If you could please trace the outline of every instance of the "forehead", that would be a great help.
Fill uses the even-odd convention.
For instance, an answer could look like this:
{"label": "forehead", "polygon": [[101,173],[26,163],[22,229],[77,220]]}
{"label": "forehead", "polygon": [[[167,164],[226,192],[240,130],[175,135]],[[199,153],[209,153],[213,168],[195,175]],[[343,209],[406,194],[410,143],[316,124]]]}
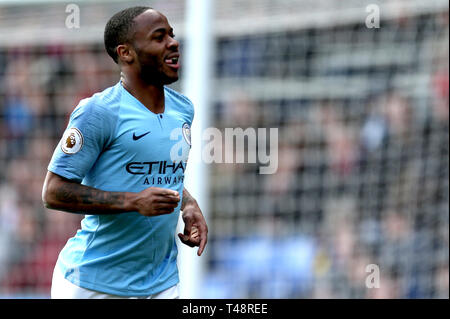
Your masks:
{"label": "forehead", "polygon": [[137,16],[134,20],[135,24],[134,23],[135,34],[138,35],[138,34],[145,35],[154,31],[161,28],[170,28],[169,22],[165,16],[161,13],[155,10],[150,9]]}

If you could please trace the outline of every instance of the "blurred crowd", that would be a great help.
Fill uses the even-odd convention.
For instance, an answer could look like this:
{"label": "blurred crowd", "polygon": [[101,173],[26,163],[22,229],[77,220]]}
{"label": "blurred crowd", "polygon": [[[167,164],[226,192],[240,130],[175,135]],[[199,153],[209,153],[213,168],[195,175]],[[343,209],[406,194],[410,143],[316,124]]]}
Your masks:
{"label": "blurred crowd", "polygon": [[[250,90],[235,89],[233,97],[217,105],[216,122],[219,127],[279,127],[279,165],[277,173],[272,175],[259,175],[255,164],[216,164],[212,171],[212,238],[209,250],[209,272],[205,279],[205,297],[228,298],[449,298],[448,256],[449,240],[448,180],[449,130],[448,13],[403,18],[385,23],[376,35],[357,25],[339,30],[307,30],[298,34],[280,35],[224,42],[219,47],[232,56],[220,63],[218,69],[227,75],[246,77],[257,75],[263,79],[274,75],[286,79],[305,76],[312,81],[322,74],[338,74],[351,78],[366,80],[370,86],[363,96],[343,95],[310,99],[258,100]],[[407,43],[409,58],[378,62],[379,55],[369,52],[389,51],[393,45],[400,51]],[[335,58],[344,45],[349,56],[358,57],[355,52],[363,47],[368,64],[356,66],[352,61]],[[430,80],[408,87],[400,85],[402,77]],[[379,270],[379,287],[370,286],[372,264]],[[313,68],[322,60],[333,60],[335,68]],[[336,49],[328,51],[325,59],[319,60],[326,46]],[[290,65],[303,69],[297,75]],[[268,43],[278,43],[276,48],[267,48]],[[276,73],[275,64],[281,65]]]}
{"label": "blurred crowd", "polygon": [[52,271],[58,254],[67,240],[79,227],[82,216],[74,214],[65,214],[45,209],[42,204],[41,193],[48,163],[68,121],[68,116],[81,99],[107,87],[117,81],[117,70],[102,52],[102,45],[93,46],[61,46],[6,48],[0,49],[0,166],[0,294],[14,296],[19,295],[44,296],[49,295]]}
{"label": "blurred crowd", "polygon": [[[233,91],[227,99],[213,102],[214,126],[222,129],[228,127],[279,127],[279,160],[277,174],[260,176],[256,164],[211,164],[211,209],[208,215],[210,231],[202,297],[209,298],[449,298],[448,258],[449,238],[448,183],[449,76],[448,65],[448,12],[395,21],[382,32],[392,34],[391,40],[410,43],[417,57],[416,65],[405,68],[394,64],[377,66],[376,62],[358,70],[339,65],[339,73],[351,78],[362,75],[386,84],[382,89],[359,96],[260,101],[245,90]],[[45,210],[41,200],[42,185],[50,158],[67,124],[68,117],[79,100],[116,83],[119,77],[117,68],[99,44],[0,48],[0,296],[49,296],[53,268],[59,251],[80,226],[81,215]],[[338,71],[318,66],[321,45],[331,45],[320,41],[337,31],[331,28],[320,32],[314,29],[298,32],[311,42],[305,45],[294,31],[273,42],[279,35],[217,40],[216,78],[270,78],[287,79],[299,76],[312,79]],[[397,88],[393,79],[404,74],[412,78],[429,78],[425,87],[416,87],[411,91]],[[366,265],[377,264],[380,270],[380,288],[367,288]],[[366,31],[349,26],[338,32],[348,32],[348,41],[356,41]],[[447,51],[433,50],[428,44],[446,43]],[[381,49],[387,38],[380,37],[377,42]],[[325,58],[333,59],[332,49]]]}

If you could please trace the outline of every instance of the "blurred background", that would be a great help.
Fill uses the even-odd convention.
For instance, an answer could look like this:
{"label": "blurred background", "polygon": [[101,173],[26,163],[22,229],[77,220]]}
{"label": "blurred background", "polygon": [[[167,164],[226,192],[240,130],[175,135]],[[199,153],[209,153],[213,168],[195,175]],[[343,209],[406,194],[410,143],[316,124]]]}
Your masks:
{"label": "blurred background", "polygon": [[[449,298],[449,9],[447,0],[418,1],[414,0],[239,0],[211,1],[211,45],[213,49],[207,108],[212,128],[279,128],[279,162],[277,174],[259,175],[259,164],[209,164],[207,190],[201,199],[208,202],[209,244],[201,262],[196,296],[202,298]],[[115,84],[119,79],[119,70],[103,49],[103,30],[108,19],[122,8],[143,4],[151,6],[165,14],[174,28],[182,53],[186,45],[186,3],[182,0],[149,1],[73,1],[80,9],[80,28],[66,27],[68,1],[0,1],[0,298],[49,298],[53,268],[60,250],[79,227],[82,216],[45,209],[41,201],[41,190],[49,160],[67,124],[68,116],[81,99]],[[375,3],[380,9],[379,29],[366,27],[367,7]],[[366,266],[376,264],[380,271],[380,288],[368,288]],[[170,86],[181,91],[187,75],[182,68],[180,81]]]}

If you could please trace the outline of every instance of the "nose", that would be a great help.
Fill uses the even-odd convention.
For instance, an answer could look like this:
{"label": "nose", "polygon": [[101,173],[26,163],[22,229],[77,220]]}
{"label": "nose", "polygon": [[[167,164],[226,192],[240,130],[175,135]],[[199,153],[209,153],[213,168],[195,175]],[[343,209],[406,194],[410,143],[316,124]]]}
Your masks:
{"label": "nose", "polygon": [[168,48],[172,49],[176,48],[177,50],[179,46],[179,42],[173,38],[171,37],[169,37],[168,45],[167,43]]}

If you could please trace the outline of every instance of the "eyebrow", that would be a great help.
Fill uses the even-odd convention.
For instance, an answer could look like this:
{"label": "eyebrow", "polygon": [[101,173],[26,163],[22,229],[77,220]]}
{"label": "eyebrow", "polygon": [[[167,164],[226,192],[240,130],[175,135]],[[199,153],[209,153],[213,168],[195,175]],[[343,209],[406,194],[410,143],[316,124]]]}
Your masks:
{"label": "eyebrow", "polygon": [[163,27],[162,27],[160,28],[159,28],[155,30],[151,31],[150,35],[151,33],[151,35],[155,33],[161,32],[162,33],[167,33],[165,32],[172,33],[173,33],[173,28],[170,28],[167,32],[167,29]]}

